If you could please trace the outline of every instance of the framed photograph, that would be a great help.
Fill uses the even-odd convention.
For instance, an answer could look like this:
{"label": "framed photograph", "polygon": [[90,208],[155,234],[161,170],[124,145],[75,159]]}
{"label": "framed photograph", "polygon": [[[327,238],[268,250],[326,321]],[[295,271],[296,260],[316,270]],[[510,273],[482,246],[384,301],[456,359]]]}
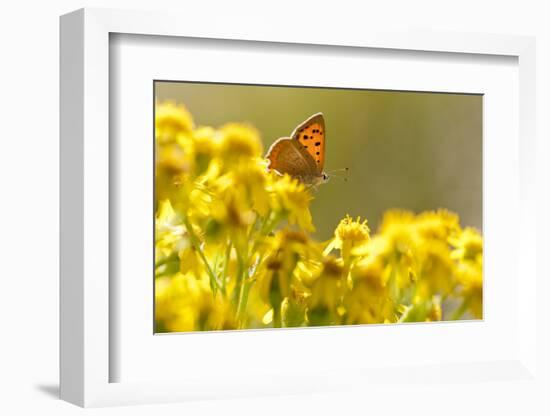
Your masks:
{"label": "framed photograph", "polygon": [[[483,319],[482,158],[482,94],[469,94],[309,87],[156,81],[155,86],[155,333],[169,333],[195,331],[307,327]],[[279,127],[280,122],[312,113],[285,134]],[[205,124],[195,127],[194,115],[203,122],[223,123],[218,129]],[[230,122],[232,116],[247,122]],[[328,165],[347,167],[329,170]]]}
{"label": "framed photograph", "polygon": [[277,394],[315,393],[345,389],[382,389],[397,378],[404,386],[434,383],[524,381],[536,382],[536,323],[528,317],[535,315],[536,272],[535,261],[534,175],[535,51],[533,38],[501,35],[364,31],[359,37],[329,29],[321,35],[295,28],[282,32],[270,24],[240,36],[228,24],[206,29],[197,22],[182,26],[178,16],[160,13],[83,9],[61,17],[61,398],[84,407]]}

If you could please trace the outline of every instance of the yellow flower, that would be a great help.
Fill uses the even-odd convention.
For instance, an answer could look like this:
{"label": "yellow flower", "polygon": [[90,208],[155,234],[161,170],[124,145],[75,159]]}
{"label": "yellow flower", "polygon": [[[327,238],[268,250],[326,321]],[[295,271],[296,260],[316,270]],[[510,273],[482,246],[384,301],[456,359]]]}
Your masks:
{"label": "yellow flower", "polygon": [[188,137],[186,140],[182,140],[181,143],[173,142],[164,142],[162,145],[157,143],[156,156],[156,167],[155,172],[157,201],[168,198],[173,199],[174,193],[178,192],[178,187],[182,182],[182,178],[189,177],[194,170],[195,166],[193,152],[192,140]]}
{"label": "yellow flower", "polygon": [[252,163],[242,165],[234,171],[234,181],[238,186],[242,187],[242,192],[248,199],[250,205],[262,216],[267,216],[270,206],[270,201],[269,194],[267,190],[267,177],[266,170],[262,168],[262,167],[258,160],[253,160]]}
{"label": "yellow flower", "polygon": [[355,264],[351,271],[353,282],[353,289],[347,293],[344,299],[347,311],[345,323],[349,324],[361,324],[395,322],[394,304],[391,298],[387,284],[388,274],[382,260],[378,257],[368,257]]}
{"label": "yellow flower", "polygon": [[222,226],[226,226],[232,229],[245,228],[252,224],[256,218],[256,214],[252,211],[251,207],[247,204],[242,195],[238,192],[227,192],[220,196],[221,197],[213,202],[210,208],[213,218]]}
{"label": "yellow flower", "polygon": [[480,255],[476,261],[465,261],[458,264],[456,269],[457,279],[460,285],[460,293],[464,300],[465,304],[476,318],[481,319],[482,317],[483,283],[482,262],[482,258]]}
{"label": "yellow flower", "polygon": [[355,264],[352,270],[353,285],[355,286],[360,283],[364,283],[376,290],[380,290],[386,286],[388,275],[387,277],[386,267],[381,257],[370,256],[361,260]]}
{"label": "yellow flower", "polygon": [[367,220],[361,221],[360,216],[354,221],[349,215],[345,215],[347,216],[340,222],[335,231],[336,238],[339,242],[340,248],[343,242],[348,241],[354,244],[360,244],[368,241],[370,234],[370,230],[367,224]]}
{"label": "yellow flower", "polygon": [[194,159],[196,170],[196,174],[200,175],[208,171],[210,164],[219,154],[219,143],[216,132],[212,127],[201,127],[193,132],[193,143]]}
{"label": "yellow flower", "polygon": [[155,279],[155,319],[157,332],[182,332],[195,330],[195,325],[197,318],[197,311],[192,303],[185,304],[185,298],[187,295],[186,290],[181,283],[181,276],[175,278],[163,277]]}
{"label": "yellow flower", "polygon": [[155,257],[157,262],[161,261],[165,259],[175,252],[177,243],[182,239],[185,233],[185,228],[182,223],[180,217],[175,213],[169,200],[165,200],[160,202],[156,220],[155,221],[156,236]]}
{"label": "yellow flower", "polygon": [[421,214],[416,217],[416,226],[420,235],[424,238],[446,241],[448,238],[459,230],[459,220],[456,214],[444,209],[440,209],[437,211],[428,211]]}
{"label": "yellow flower", "polygon": [[414,224],[415,219],[415,215],[411,211],[403,210],[399,210],[393,209],[385,212],[383,216],[381,225],[380,226],[379,233],[384,234],[392,231],[392,228],[397,227],[403,227]]}
{"label": "yellow flower", "polygon": [[297,224],[303,229],[307,231],[314,231],[315,229],[313,225],[309,205],[312,198],[309,192],[303,183],[286,175],[279,177],[275,174],[271,174],[272,179],[270,188],[273,195],[273,210],[287,218],[290,224]]}
{"label": "yellow flower", "polygon": [[418,248],[418,267],[417,296],[428,298],[434,294],[438,294],[444,296],[451,293],[456,283],[454,275],[454,264],[451,259],[448,245],[443,241],[432,239],[434,240],[426,240],[422,241]]}
{"label": "yellow flower", "polygon": [[173,193],[177,191],[177,185],[181,180],[181,176],[187,176],[195,170],[195,166],[192,133],[193,125],[193,121],[191,116],[185,107],[171,102],[156,104],[155,130],[156,140],[156,191],[158,200],[168,198],[172,198]]}
{"label": "yellow flower", "polygon": [[186,274],[179,273],[171,278],[157,278],[155,284],[155,316],[158,332],[184,332],[198,330],[236,329],[231,305],[220,296],[213,296],[206,277],[197,277]]}
{"label": "yellow flower", "polygon": [[261,157],[262,151],[262,145],[259,134],[254,128],[245,124],[232,123],[224,125],[220,130],[221,138],[220,150],[221,157],[225,163],[229,167],[235,164],[242,162],[243,160]]}
{"label": "yellow flower", "polygon": [[267,216],[270,208],[270,200],[267,188],[267,173],[261,166],[256,159],[251,159],[250,161],[242,163],[235,167],[229,172],[219,178],[214,186],[217,193],[221,195],[230,193],[234,195],[242,201],[243,205],[258,212],[262,216]]}
{"label": "yellow flower", "polygon": [[456,260],[470,260],[474,261],[478,259],[478,257],[482,255],[483,244],[482,237],[476,229],[467,227],[458,236],[449,239],[450,244],[455,247],[451,254],[452,258]]}
{"label": "yellow flower", "polygon": [[187,173],[191,171],[193,167],[191,148],[186,149],[177,143],[168,143],[158,148],[156,158],[157,175],[161,174],[162,169],[166,170],[166,174],[172,176],[181,172],[185,172]]}
{"label": "yellow flower", "polygon": [[359,216],[355,221],[348,215],[343,219],[341,220],[335,231],[335,236],[324,251],[328,254],[334,248],[341,250],[342,256],[346,262],[353,253],[352,250],[357,250],[365,245],[370,239],[370,231],[366,219],[362,221]]}
{"label": "yellow flower", "polygon": [[454,264],[452,261],[448,240],[458,233],[460,229],[458,216],[447,210],[441,209],[435,212],[433,211],[428,211],[421,214],[416,217],[415,227],[419,236],[417,249],[418,255],[419,274],[417,296],[429,298],[434,294],[445,296],[450,295],[456,283],[454,272]]}
{"label": "yellow flower", "polygon": [[[294,274],[299,263],[306,263],[311,260],[316,260],[320,255],[315,246],[304,232],[285,229],[277,232],[275,236],[267,239],[263,249],[267,254],[262,266],[262,270],[258,273],[258,289],[263,300],[275,307],[281,302],[283,298],[290,296],[291,290],[291,284],[295,283]],[[277,292],[275,297],[273,297],[274,292]]]}
{"label": "yellow flower", "polygon": [[376,253],[382,257],[387,265],[391,267],[393,271],[390,284],[392,295],[396,301],[400,301],[403,294],[402,291],[409,288],[415,282],[419,272],[419,257],[422,240],[417,231],[414,214],[408,211],[390,210],[385,213],[383,217],[379,232],[373,240],[373,244],[366,247],[366,251],[371,251]]}
{"label": "yellow flower", "polygon": [[322,268],[320,274],[310,283],[311,289],[311,295],[308,299],[309,308],[308,309],[308,319],[314,325],[332,325],[340,323],[342,312],[341,306],[342,296],[346,288],[343,274],[344,270],[342,261],[331,256],[323,260]]}
{"label": "yellow flower", "polygon": [[189,177],[184,177],[179,185],[177,192],[174,193],[175,199],[179,203],[178,207],[187,212],[187,215],[194,223],[202,225],[204,221],[211,217],[212,213],[213,196],[209,188],[201,183]]}
{"label": "yellow flower", "polygon": [[[173,273],[178,270],[184,273],[190,271],[199,276],[204,270],[204,265],[196,249],[193,245],[193,241],[188,229],[184,223],[181,216],[175,212],[169,200],[166,200],[161,202],[156,221],[156,243],[155,248],[156,252],[155,257],[157,266],[156,270],[157,276]],[[193,235],[201,242],[203,237],[201,229],[193,225]]]}
{"label": "yellow flower", "polygon": [[160,104],[157,104],[155,110],[155,131],[156,139],[158,144],[163,144],[167,142],[175,141],[179,133],[190,133],[193,129],[193,120],[191,115],[184,105],[178,105],[171,101],[167,101]]}
{"label": "yellow flower", "polygon": [[307,299],[309,295],[304,292],[292,290],[290,297],[284,298],[281,307],[281,327],[295,327],[307,325],[308,321],[307,314]]}
{"label": "yellow flower", "polygon": [[386,246],[386,255],[391,256],[393,261],[401,262],[403,260],[409,262],[418,245],[418,236],[415,229],[415,217],[413,213],[406,211],[390,210],[384,214],[378,235],[382,237]]}
{"label": "yellow flower", "polygon": [[457,262],[456,269],[457,280],[460,286],[460,294],[463,298],[466,306],[476,318],[482,318],[483,282],[483,242],[482,237],[476,229],[472,228],[466,228],[456,236],[448,240],[454,248],[451,254],[451,258]]}

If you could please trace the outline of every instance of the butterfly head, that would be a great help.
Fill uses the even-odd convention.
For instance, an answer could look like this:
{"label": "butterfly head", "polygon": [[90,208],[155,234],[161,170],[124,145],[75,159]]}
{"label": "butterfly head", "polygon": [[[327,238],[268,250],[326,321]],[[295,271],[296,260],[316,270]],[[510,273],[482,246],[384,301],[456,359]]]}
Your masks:
{"label": "butterfly head", "polygon": [[324,172],[323,171],[320,175],[310,176],[312,177],[301,178],[302,182],[306,183],[307,184],[316,188],[317,187],[328,182],[330,178],[328,174]]}

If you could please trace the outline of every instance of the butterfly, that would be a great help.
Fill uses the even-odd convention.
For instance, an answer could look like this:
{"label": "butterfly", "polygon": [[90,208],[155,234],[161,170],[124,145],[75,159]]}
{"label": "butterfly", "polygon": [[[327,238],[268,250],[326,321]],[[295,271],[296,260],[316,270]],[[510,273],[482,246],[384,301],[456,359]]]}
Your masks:
{"label": "butterfly", "polygon": [[282,137],[275,141],[270,147],[265,158],[269,159],[268,169],[273,170],[281,174],[287,174],[298,179],[303,183],[314,187],[328,181],[329,177],[324,171],[325,149],[325,143],[326,137],[324,117],[322,113],[316,113],[297,126],[292,133],[290,137]]}

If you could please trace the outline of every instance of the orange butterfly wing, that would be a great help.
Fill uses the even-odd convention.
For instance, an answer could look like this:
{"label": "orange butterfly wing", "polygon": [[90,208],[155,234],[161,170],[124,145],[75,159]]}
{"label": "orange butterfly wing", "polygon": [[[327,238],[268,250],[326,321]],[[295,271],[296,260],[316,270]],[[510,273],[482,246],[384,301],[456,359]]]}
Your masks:
{"label": "orange butterfly wing", "polygon": [[325,157],[325,135],[326,137],[324,118],[322,113],[317,113],[308,118],[295,129],[291,136],[292,140],[298,140],[312,157],[314,159],[317,166],[317,171],[319,174],[323,172]]}
{"label": "orange butterfly wing", "polygon": [[275,170],[282,174],[286,173],[292,176],[302,177],[315,175],[317,168],[315,161],[311,158],[309,154],[305,152],[301,144],[289,138],[280,138],[271,145],[266,156],[269,161],[268,169]]}

